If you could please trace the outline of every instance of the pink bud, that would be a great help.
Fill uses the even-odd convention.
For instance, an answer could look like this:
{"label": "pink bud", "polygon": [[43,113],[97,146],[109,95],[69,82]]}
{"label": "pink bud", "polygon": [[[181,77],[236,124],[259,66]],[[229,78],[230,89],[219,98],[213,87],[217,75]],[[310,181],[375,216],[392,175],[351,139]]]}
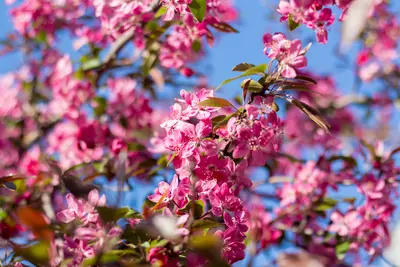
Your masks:
{"label": "pink bud", "polygon": [[189,68],[184,67],[180,69],[180,73],[185,76],[187,77],[191,77],[194,73],[194,71],[190,68]]}
{"label": "pink bud", "polygon": [[114,154],[118,155],[121,151],[122,149],[126,147],[126,143],[123,140],[119,139],[114,139],[112,142],[111,149]]}

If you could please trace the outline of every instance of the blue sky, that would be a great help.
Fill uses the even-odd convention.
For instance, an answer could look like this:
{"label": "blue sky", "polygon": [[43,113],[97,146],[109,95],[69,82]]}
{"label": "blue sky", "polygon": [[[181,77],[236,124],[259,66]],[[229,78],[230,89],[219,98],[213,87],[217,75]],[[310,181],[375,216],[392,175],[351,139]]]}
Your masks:
{"label": "blue sky", "polygon": [[[279,17],[276,12],[271,12],[271,8],[276,7],[278,0],[268,1],[268,4],[263,4],[265,1],[251,1],[237,0],[236,3],[240,11],[240,21],[234,25],[241,32],[238,34],[225,34],[217,39],[214,47],[208,51],[208,56],[203,64],[211,67],[211,71],[207,73],[211,83],[216,86],[223,80],[232,76],[231,68],[238,63],[245,61],[250,63],[259,64],[268,62],[268,58],[263,53],[262,35],[267,32],[285,31],[285,25],[278,22]],[[299,38],[302,36],[310,37],[313,43],[313,47],[309,51],[308,56],[310,69],[316,70],[319,73],[327,73],[331,72],[339,61],[333,58],[331,54],[339,40],[338,25],[334,25],[330,33],[330,41],[328,45],[321,45],[315,42],[314,33],[303,25],[294,32],[290,34],[293,38]],[[0,1],[0,38],[3,39],[12,28],[11,20],[8,13],[10,9],[3,1]],[[14,55],[0,58],[0,74],[14,69],[21,64],[21,57]],[[335,74],[342,80],[341,84],[345,88],[351,86],[352,78],[351,72],[347,71],[340,71]],[[71,53],[72,50],[66,37],[62,44],[62,49]],[[267,15],[272,13],[277,16],[272,20],[268,19]],[[233,82],[231,88],[236,87]]]}

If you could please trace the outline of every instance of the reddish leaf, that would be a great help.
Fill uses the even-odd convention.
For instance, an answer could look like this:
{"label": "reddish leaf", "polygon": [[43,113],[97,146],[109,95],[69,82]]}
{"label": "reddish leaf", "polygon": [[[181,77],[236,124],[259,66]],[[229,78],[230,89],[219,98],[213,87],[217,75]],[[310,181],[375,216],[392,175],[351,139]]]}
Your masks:
{"label": "reddish leaf", "polygon": [[319,112],[307,104],[296,99],[292,98],[284,98],[288,101],[297,107],[303,112],[313,121],[326,132],[329,133],[330,124],[319,114]]}
{"label": "reddish leaf", "polygon": [[26,178],[25,177],[21,175],[15,174],[11,175],[9,175],[1,177],[0,178],[0,185],[1,185],[11,182],[18,180],[22,180]]}
{"label": "reddish leaf", "polygon": [[17,209],[16,213],[19,220],[21,224],[28,228],[35,236],[43,240],[52,241],[54,234],[50,229],[49,224],[45,218],[45,215],[41,212],[29,206],[22,206]]}
{"label": "reddish leaf", "polygon": [[217,30],[221,32],[230,33],[238,33],[238,31],[234,28],[228,24],[224,22],[217,22],[210,25],[215,28]]}

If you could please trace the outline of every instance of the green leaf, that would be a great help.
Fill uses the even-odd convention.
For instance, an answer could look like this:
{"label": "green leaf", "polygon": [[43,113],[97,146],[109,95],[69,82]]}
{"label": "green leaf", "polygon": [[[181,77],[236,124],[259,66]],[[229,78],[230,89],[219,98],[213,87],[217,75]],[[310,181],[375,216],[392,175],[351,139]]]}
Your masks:
{"label": "green leaf", "polygon": [[76,72],[74,74],[74,78],[79,80],[83,80],[85,78],[85,74],[83,70],[81,69],[83,68],[78,68]]}
{"label": "green leaf", "polygon": [[16,180],[12,183],[15,185],[15,191],[16,191],[20,193],[25,192],[26,190],[26,180]]}
{"label": "green leaf", "polygon": [[90,58],[88,59],[83,61],[81,66],[83,71],[88,71],[96,68],[100,66],[101,64],[101,60],[98,58]]}
{"label": "green leaf", "polygon": [[274,102],[272,104],[272,109],[276,112],[278,112],[280,109],[278,105]]}
{"label": "green leaf", "polygon": [[164,13],[165,15],[168,9],[166,6],[161,6],[158,10],[155,15],[155,18],[158,18],[164,15]]}
{"label": "green leaf", "polygon": [[145,148],[145,146],[141,144],[134,142],[130,143],[127,146],[129,152],[139,151],[143,151]]}
{"label": "green leaf", "polygon": [[22,257],[33,264],[38,265],[47,265],[49,262],[49,243],[47,242],[40,242],[33,245],[24,247],[19,247],[19,246],[14,248],[16,255],[17,255]]}
{"label": "green leaf", "polygon": [[222,243],[220,239],[217,236],[213,235],[208,235],[204,236],[193,236],[190,241],[190,247],[191,247],[196,250],[203,251],[218,249],[217,251],[221,251],[219,250],[221,247]]}
{"label": "green leaf", "polygon": [[162,155],[157,161],[157,165],[162,168],[166,168],[168,163],[168,160],[167,155]]}
{"label": "green leaf", "polygon": [[289,30],[292,31],[296,29],[298,27],[299,27],[300,24],[294,21],[293,17],[291,17],[293,16],[289,14],[288,22]]}
{"label": "green leaf", "polygon": [[208,266],[215,267],[227,267],[231,266],[222,259],[220,254],[222,247],[222,243],[220,239],[215,235],[206,235],[204,236],[198,235],[192,237],[189,242],[190,248],[199,253],[207,259],[209,260]]}
{"label": "green leaf", "polygon": [[46,31],[42,30],[38,33],[37,33],[34,39],[37,43],[46,44],[47,44],[47,35]]}
{"label": "green leaf", "polygon": [[121,238],[126,240],[129,243],[136,245],[142,244],[144,242],[148,241],[152,239],[152,236],[150,236],[151,232],[149,229],[144,228],[146,227],[141,227],[137,226],[133,229],[129,224],[124,231]]}
{"label": "green leaf", "polygon": [[[228,125],[227,124],[231,118],[235,116],[241,112],[241,109],[240,109],[234,113],[231,114],[227,116],[223,115],[214,117],[212,120],[213,129],[215,130],[226,125]],[[221,117],[224,116],[224,118]]]}
{"label": "green leaf", "polygon": [[158,30],[159,28],[159,26],[157,22],[153,20],[151,21],[149,21],[145,26],[146,30],[149,30],[150,32],[154,32]]}
{"label": "green leaf", "polygon": [[160,239],[158,240],[152,240],[149,244],[149,248],[162,247],[163,247],[169,243],[169,241],[165,239]]}
{"label": "green leaf", "polygon": [[316,206],[315,210],[318,211],[325,211],[335,207],[338,202],[338,201],[331,198],[323,198],[321,202]]}
{"label": "green leaf", "polygon": [[[197,200],[195,201],[194,212],[194,218],[197,219],[201,217],[204,213],[204,202],[201,200]],[[193,208],[193,201],[190,201],[185,207],[179,210],[180,212],[185,213],[190,212]]]}
{"label": "green leaf", "polygon": [[232,71],[237,71],[242,72],[247,70],[255,66],[256,65],[248,63],[242,62],[244,63],[241,63],[237,65],[232,68]]}
{"label": "green leaf", "polygon": [[95,97],[94,100],[96,104],[96,106],[94,108],[94,114],[98,117],[99,117],[104,114],[105,114],[106,110],[106,106],[107,102],[106,98],[102,97]]}
{"label": "green leaf", "polygon": [[228,33],[238,33],[238,31],[234,28],[228,24],[224,22],[217,22],[210,25],[215,28],[217,30],[221,32]]}
{"label": "green leaf", "polygon": [[122,218],[134,218],[136,217],[140,214],[134,210],[127,207],[115,208],[103,206],[104,207],[97,207],[97,210],[102,221],[105,222],[115,222]]}
{"label": "green leaf", "polygon": [[4,220],[7,216],[7,214],[5,210],[1,208],[0,209],[0,221]]}
{"label": "green leaf", "polygon": [[107,162],[103,161],[99,161],[101,162],[93,162],[92,165],[94,169],[100,173],[104,173],[105,171],[105,167],[106,169]]}
{"label": "green leaf", "polygon": [[264,76],[267,66],[266,64],[260,64],[262,65],[255,66],[248,69],[242,74],[239,76],[232,78],[226,80],[221,83],[215,90],[217,90],[224,85],[238,79],[249,76],[256,75],[260,75]]}
{"label": "green leaf", "polygon": [[192,229],[195,230],[200,230],[214,228],[223,226],[222,225],[222,224],[210,218],[205,218],[203,219],[195,220],[192,225]]}
{"label": "green leaf", "polygon": [[213,98],[209,98],[200,102],[199,105],[205,107],[228,107],[233,106],[228,100],[221,98],[211,97]]}
{"label": "green leaf", "polygon": [[99,266],[95,264],[102,264],[115,263],[119,261],[121,257],[121,256],[111,253],[107,253],[105,254],[101,254],[92,258],[85,259],[82,264],[82,266],[86,267],[93,266]]}
{"label": "green leaf", "polygon": [[222,122],[226,119],[227,116],[225,115],[219,115],[213,118],[212,119],[212,124],[213,126],[218,124]]}
{"label": "green leaf", "polygon": [[166,168],[167,167],[173,162],[173,161],[177,155],[176,153],[175,153],[171,155],[169,160],[168,160]]}
{"label": "green leaf", "polygon": [[193,51],[197,53],[200,52],[202,44],[201,46],[201,43],[199,39],[197,39],[192,43],[192,47]]}
{"label": "green leaf", "polygon": [[259,92],[263,89],[263,85],[262,85],[256,81],[250,78],[246,79],[241,83],[241,88],[247,90],[251,92]]}
{"label": "green leaf", "polygon": [[351,244],[350,241],[346,241],[344,242],[337,245],[336,244],[335,252],[336,250],[336,255],[338,258],[339,259],[343,259],[345,255],[349,249]]}
{"label": "green leaf", "polygon": [[206,0],[192,0],[192,1],[189,5],[189,7],[192,13],[196,19],[200,22],[202,22],[205,16],[206,10]]}
{"label": "green leaf", "polygon": [[157,55],[153,53],[151,53],[146,57],[144,59],[143,65],[142,67],[144,76],[150,75],[149,74],[150,70],[152,69],[155,64],[157,59]]}

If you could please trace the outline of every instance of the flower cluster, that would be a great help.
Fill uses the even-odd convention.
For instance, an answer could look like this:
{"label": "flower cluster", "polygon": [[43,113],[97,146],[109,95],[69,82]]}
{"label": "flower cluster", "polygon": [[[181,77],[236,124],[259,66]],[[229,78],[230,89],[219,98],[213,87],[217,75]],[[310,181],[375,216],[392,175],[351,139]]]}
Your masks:
{"label": "flower cluster", "polygon": [[267,56],[273,60],[277,60],[279,63],[279,73],[281,73],[282,77],[289,78],[296,78],[296,68],[303,68],[307,66],[307,59],[305,55],[309,47],[303,49],[301,41],[297,39],[292,41],[286,39],[286,36],[282,33],[276,33],[272,35],[268,33],[264,35],[263,40],[265,47],[264,51]]}
{"label": "flower cluster", "polygon": [[279,4],[278,12],[282,15],[281,21],[291,20],[290,23],[303,24],[312,29],[316,32],[318,42],[323,43],[327,43],[328,37],[327,28],[334,22],[335,18],[332,12],[331,8],[324,8],[324,5],[332,4],[332,1],[306,0],[307,1],[292,0],[289,2],[285,0],[281,0]]}
{"label": "flower cluster", "polygon": [[[383,153],[383,143],[371,144],[371,140],[383,140],[397,147],[397,132],[389,132],[395,119],[399,68],[396,64],[399,32],[398,21],[386,0],[374,0],[365,25],[358,37],[363,46],[358,56],[355,71],[364,83],[379,78],[386,92],[359,91],[357,96],[342,94],[335,84],[345,87],[345,80],[336,82],[333,76],[313,74],[303,69],[308,65],[306,54],[311,45],[303,47],[304,39],[289,40],[283,32],[263,35],[264,52],[271,62],[258,65],[242,62],[231,69],[240,74],[223,82],[215,89],[242,78],[240,94],[232,100],[218,97],[195,65],[213,44],[216,31],[223,33],[238,33],[230,24],[239,17],[232,0],[7,0],[15,31],[1,41],[0,56],[17,52],[22,62],[20,69],[0,77],[0,243],[9,252],[0,260],[7,266],[23,266],[24,261],[36,266],[74,266],[103,264],[117,266],[150,264],[154,266],[219,266],[232,265],[250,255],[249,264],[260,265],[257,257],[261,252],[272,253],[288,246],[304,249],[299,254],[282,253],[275,262],[283,266],[330,264],[334,266],[372,261],[380,256],[391,241],[390,228],[396,208],[400,170],[397,159],[400,148]],[[318,43],[327,43],[329,29],[335,20],[331,7],[336,6],[343,12],[338,20],[345,20],[354,0],[279,0],[278,12],[292,31],[302,23],[316,32]],[[139,195],[144,202],[140,212],[128,207],[106,207],[106,196],[99,194],[109,187],[119,203],[133,201],[136,209],[142,204],[130,198]],[[165,98],[189,84],[193,92],[183,90],[172,105]],[[142,190],[143,183],[155,184],[151,194]],[[368,126],[378,122],[385,124],[375,132]]]}
{"label": "flower cluster", "polygon": [[271,103],[258,96],[253,103],[247,105],[240,115],[230,118],[225,128],[213,129],[212,121],[224,111],[219,108],[203,106],[202,101],[213,99],[213,91],[203,89],[192,94],[181,90],[181,98],[171,109],[172,120],[167,121],[162,124],[167,133],[164,142],[165,146],[174,153],[173,163],[177,173],[170,185],[162,181],[154,195],[149,196],[150,200],[156,203],[157,208],[165,207],[173,202],[177,208],[181,208],[188,204],[191,199],[200,199],[209,203],[211,214],[218,217],[223,217],[226,227],[224,231],[219,230],[215,233],[222,238],[224,248],[222,254],[230,263],[243,259],[245,247],[243,243],[247,229],[243,205],[238,195],[243,188],[247,188],[252,185],[246,176],[246,168],[253,166],[261,166],[266,160],[268,154],[273,152],[279,148],[280,135],[282,134],[282,125],[276,114],[270,107]]}
{"label": "flower cluster", "polygon": [[323,131],[323,129],[319,128],[296,108],[290,108],[287,113],[285,120],[285,134],[291,142],[288,142],[283,150],[290,151],[302,151],[302,148],[309,146],[315,148],[322,145],[324,149],[331,150],[337,150],[343,148],[344,144],[343,140],[339,139],[338,136],[349,128],[357,123],[353,115],[347,107],[337,107],[334,111],[330,108],[338,101],[340,94],[334,81],[330,76],[321,76],[304,72],[300,74],[314,78],[316,84],[310,86],[310,92],[299,92],[298,95],[301,101],[310,105],[317,105],[330,125],[331,125],[329,134]]}
{"label": "flower cluster", "polygon": [[[310,161],[293,169],[288,175],[294,178],[292,182],[284,182],[278,192],[280,203],[279,207],[275,211],[279,220],[274,224],[279,225],[281,229],[288,229],[294,227],[301,227],[306,233],[314,238],[313,242],[308,244],[310,251],[335,261],[338,260],[326,244],[340,244],[340,240],[345,237],[349,241],[350,247],[349,252],[355,255],[363,248],[372,258],[381,254],[384,247],[388,245],[390,239],[388,225],[395,208],[392,196],[397,194],[397,184],[393,179],[397,171],[390,160],[383,165],[377,164],[376,169],[364,175],[360,178],[354,176],[351,172],[345,171],[338,173],[332,171],[327,160],[320,160],[319,165],[326,165],[327,169],[318,168],[315,162]],[[330,192],[339,190],[339,184],[354,184],[363,198],[363,204],[355,205],[356,198],[345,199],[346,204],[337,205],[338,201],[330,197]],[[327,226],[325,221],[318,218],[318,213],[309,212],[315,209],[321,212],[332,210],[329,216],[330,220]],[[326,231],[339,237],[336,241],[332,238],[323,240],[318,237]],[[380,170],[380,175],[375,171]],[[307,242],[303,240],[299,242]]]}
{"label": "flower cluster", "polygon": [[69,258],[73,260],[69,266],[79,266],[85,258],[94,258],[100,250],[104,248],[105,245],[110,246],[111,240],[120,236],[122,230],[118,227],[114,227],[107,231],[105,229],[95,208],[106,204],[106,199],[104,195],[100,196],[98,190],[94,190],[89,193],[87,202],[81,199],[76,199],[73,195],[69,194],[66,197],[68,208],[57,213],[57,219],[63,223],[70,224],[70,223],[79,221],[78,228],[74,229],[74,233],[70,236],[65,235],[62,246],[63,250],[63,255],[53,255],[53,262],[58,264],[62,261]]}
{"label": "flower cluster", "polygon": [[358,76],[365,82],[369,82],[382,76],[391,76],[398,72],[398,66],[395,62],[398,57],[398,39],[400,32],[400,26],[396,15],[389,10],[388,2],[382,1],[377,1],[374,11],[371,14],[371,20],[366,29],[366,33],[361,40],[364,48],[357,54]]}
{"label": "flower cluster", "polygon": [[85,14],[85,7],[86,3],[82,5],[81,1],[72,0],[60,1],[38,0],[27,0],[18,6],[13,8],[11,11],[11,15],[16,29],[19,33],[26,37],[34,39],[38,36],[45,36],[46,40],[51,43],[55,40],[57,31],[66,29],[73,31],[80,26],[79,18]]}

